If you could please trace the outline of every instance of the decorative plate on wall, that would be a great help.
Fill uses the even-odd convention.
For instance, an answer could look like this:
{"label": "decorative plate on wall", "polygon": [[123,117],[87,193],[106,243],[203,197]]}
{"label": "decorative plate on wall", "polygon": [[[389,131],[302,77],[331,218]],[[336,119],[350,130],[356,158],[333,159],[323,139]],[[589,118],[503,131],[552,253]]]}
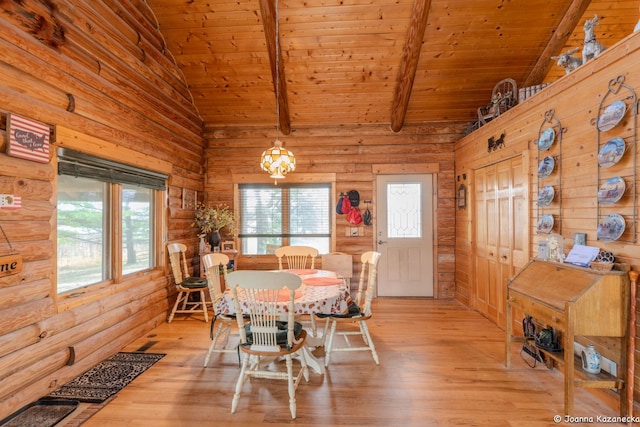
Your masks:
{"label": "decorative plate on wall", "polygon": [[553,157],[551,156],[545,156],[547,157],[543,158],[539,165],[538,170],[538,177],[541,178],[547,177],[553,172],[555,165],[555,161]]}
{"label": "decorative plate on wall", "polygon": [[546,128],[540,135],[538,143],[538,147],[540,151],[545,151],[549,149],[552,145],[555,139],[555,130],[552,128]]}
{"label": "decorative plate on wall", "polygon": [[597,232],[597,236],[599,240],[606,242],[611,242],[619,239],[624,232],[625,228],[625,220],[621,215],[617,214],[611,214],[604,218],[604,220],[598,225]]}
{"label": "decorative plate on wall", "polygon": [[554,224],[554,218],[552,214],[546,214],[541,217],[540,218],[537,225],[537,232],[542,233],[546,234],[550,233],[553,228]]}
{"label": "decorative plate on wall", "polygon": [[598,155],[598,164],[603,168],[607,168],[612,166],[619,162],[623,155],[625,151],[625,141],[621,138],[611,138],[607,143],[603,145]]}
{"label": "decorative plate on wall", "polygon": [[537,202],[539,206],[548,206],[553,200],[555,195],[555,191],[553,187],[554,186],[544,186],[539,193]]}
{"label": "decorative plate on wall", "polygon": [[604,109],[601,116],[598,119],[597,126],[599,131],[607,131],[615,127],[625,115],[627,109],[624,101],[616,101],[611,104]]}
{"label": "decorative plate on wall", "polygon": [[598,192],[598,200],[601,204],[606,205],[611,205],[619,201],[625,192],[626,186],[624,179],[620,176],[616,176],[608,179],[603,183]]}

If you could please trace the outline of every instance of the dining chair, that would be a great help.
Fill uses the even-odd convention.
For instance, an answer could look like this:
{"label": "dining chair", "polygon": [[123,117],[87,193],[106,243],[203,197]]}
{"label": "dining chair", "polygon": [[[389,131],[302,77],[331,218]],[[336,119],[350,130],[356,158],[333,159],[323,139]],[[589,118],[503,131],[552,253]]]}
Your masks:
{"label": "dining chair", "polygon": [[[278,259],[279,269],[283,270],[285,267],[290,270],[296,270],[315,269],[315,258],[318,256],[319,252],[316,248],[308,246],[296,245],[298,246],[283,246],[276,249],[274,253]],[[310,316],[309,320],[301,320],[311,328],[313,337],[317,337],[317,328],[314,316]]]}
{"label": "dining chair", "polygon": [[[242,270],[229,273],[227,279],[233,293],[236,319],[241,336],[239,349],[243,355],[241,371],[236,384],[231,411],[235,414],[243,386],[248,379],[253,377],[286,380],[288,385],[289,403],[292,419],[296,419],[296,402],[295,393],[302,376],[308,381],[309,373],[303,350],[307,333],[294,319],[295,304],[294,306],[295,291],[301,286],[301,277],[292,273],[284,272]],[[293,364],[294,355],[301,363],[301,369],[294,375]],[[278,369],[276,361],[286,359],[286,372]],[[245,323],[242,309],[249,314],[249,322]],[[282,316],[286,316],[286,321],[281,320]]]}
{"label": "dining chair", "polygon": [[[382,253],[370,251],[361,255],[361,269],[357,293],[349,308],[349,314],[329,315],[326,320],[323,338],[326,342],[325,351],[325,368],[329,364],[332,352],[366,351],[370,351],[376,364],[379,364],[379,359],[366,322],[373,316],[371,307],[376,285],[377,273],[377,266]],[[334,340],[337,334],[345,338],[346,347],[334,347]],[[351,336],[359,336],[363,340],[363,345],[353,345],[349,338]],[[358,330],[348,329],[338,329],[338,325],[346,324],[358,324]],[[330,322],[332,328],[327,335]]]}
{"label": "dining chair", "polygon": [[[178,294],[174,305],[168,317],[167,322],[171,323],[175,315],[179,313],[187,313],[189,314],[201,311],[203,312],[205,322],[208,322],[208,304],[205,297],[205,292],[208,286],[207,279],[190,276],[186,260],[186,245],[179,243],[170,243],[167,246],[171,268]],[[196,298],[190,300],[191,294],[197,294]]]}
{"label": "dining chair", "polygon": [[[317,249],[309,246],[283,246],[275,249],[275,254],[278,259],[279,269],[282,270],[286,268],[289,269],[315,269],[315,259],[319,253]],[[282,262],[284,258],[285,263]]]}
{"label": "dining chair", "polygon": [[[217,304],[221,301],[223,292],[221,275],[226,281],[227,273],[227,266],[229,262],[229,256],[219,253],[211,253],[203,256],[202,260],[207,280],[210,298],[212,302],[213,310],[213,316],[211,324],[210,335],[212,342],[209,348],[204,361],[204,367],[207,367],[209,361],[212,353],[237,353],[237,346],[227,347],[231,330],[235,320],[235,315],[226,315],[218,312]],[[219,322],[217,328],[215,324],[217,320]]]}

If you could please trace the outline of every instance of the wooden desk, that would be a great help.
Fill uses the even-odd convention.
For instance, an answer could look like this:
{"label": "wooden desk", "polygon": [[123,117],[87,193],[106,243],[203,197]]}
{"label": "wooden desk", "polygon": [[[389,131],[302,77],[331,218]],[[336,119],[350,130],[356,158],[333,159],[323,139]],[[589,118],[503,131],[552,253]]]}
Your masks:
{"label": "wooden desk", "polygon": [[[509,280],[507,294],[506,366],[510,368],[511,358],[511,342],[522,341],[523,337],[513,337],[513,312],[514,308],[531,316],[539,323],[553,327],[562,334],[562,347],[565,351],[557,352],[542,352],[547,356],[564,365],[564,407],[566,415],[570,415],[573,410],[574,387],[603,388],[616,388],[620,390],[624,387],[627,369],[628,318],[629,314],[629,279],[626,273],[614,271],[605,272],[564,264],[538,260],[532,260],[515,276]],[[609,352],[617,364],[618,377],[613,377],[604,373],[598,376],[582,373],[581,365],[573,354],[575,336],[602,337],[612,337],[619,338],[620,343]],[[624,416],[628,414],[627,402],[622,397],[625,393],[620,393],[620,415]]]}

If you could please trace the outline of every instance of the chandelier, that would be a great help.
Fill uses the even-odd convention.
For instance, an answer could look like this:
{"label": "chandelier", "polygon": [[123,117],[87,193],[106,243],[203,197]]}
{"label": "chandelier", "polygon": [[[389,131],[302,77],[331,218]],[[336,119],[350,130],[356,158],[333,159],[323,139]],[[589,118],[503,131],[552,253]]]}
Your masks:
{"label": "chandelier", "polygon": [[[276,137],[274,145],[266,150],[262,153],[260,165],[262,170],[268,172],[271,178],[275,179],[277,185],[277,179],[283,179],[287,173],[295,170],[296,162],[294,154],[282,146],[282,142]],[[275,5],[275,83],[276,109],[276,126],[277,134],[280,134],[280,108],[279,85],[279,64],[280,60],[279,43],[279,36],[278,1],[276,0]]]}
{"label": "chandelier", "polygon": [[270,177],[276,179],[283,179],[287,173],[295,170],[296,161],[293,153],[282,146],[282,142],[278,139],[276,139],[273,146],[263,152],[261,158],[261,169],[271,174]]}

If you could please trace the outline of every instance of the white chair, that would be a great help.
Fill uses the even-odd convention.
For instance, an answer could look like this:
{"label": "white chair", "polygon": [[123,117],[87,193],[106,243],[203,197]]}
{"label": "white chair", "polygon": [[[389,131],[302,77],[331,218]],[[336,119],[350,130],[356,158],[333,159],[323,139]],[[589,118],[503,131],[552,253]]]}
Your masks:
{"label": "white chair", "polygon": [[[376,364],[379,364],[379,359],[368,329],[367,322],[372,316],[371,304],[375,292],[377,273],[377,265],[381,255],[379,252],[371,251],[364,253],[361,257],[361,270],[357,293],[354,302],[356,304],[351,306],[348,314],[340,315],[332,315],[328,316],[324,332],[323,339],[324,341],[326,336],[325,359],[325,366],[328,366],[332,352],[363,351],[370,351]],[[337,334],[344,337],[347,345],[346,347],[334,347],[334,340]],[[336,330],[339,324],[356,324],[360,327],[357,331],[352,329]],[[360,336],[364,345],[354,345],[349,341],[349,336]],[[327,336],[329,323],[331,323],[331,330]]]}
{"label": "white chair", "polygon": [[[283,246],[276,249],[274,253],[278,259],[279,269],[282,270],[286,267],[287,269],[294,270],[315,269],[315,259],[319,253],[318,249],[308,246],[301,246]],[[315,319],[312,315],[308,321],[311,328],[313,337],[317,337],[317,329]],[[306,319],[304,322],[307,323]]]}
{"label": "white chair", "polygon": [[[289,403],[292,418],[296,419],[296,402],[295,393],[302,376],[308,381],[309,375],[303,348],[307,333],[294,319],[295,306],[294,302],[295,290],[301,286],[301,277],[288,272],[254,271],[244,270],[228,273],[227,280],[232,289],[237,322],[241,338],[240,350],[243,354],[241,371],[236,384],[231,411],[235,414],[243,386],[248,378],[253,377],[286,380],[288,385]],[[284,358],[286,362],[286,372],[279,370],[275,363],[265,363],[267,358],[276,360]],[[301,369],[295,375],[293,371],[293,360],[294,356],[301,361]],[[245,323],[242,306],[249,315],[249,323]],[[279,320],[286,315],[287,322]]]}
{"label": "white chair", "polygon": [[[168,317],[167,322],[171,323],[175,315],[179,313],[186,313],[190,314],[201,311],[204,315],[205,322],[208,322],[208,313],[207,302],[205,296],[205,292],[207,288],[207,280],[203,278],[192,277],[190,276],[185,254],[186,252],[186,245],[179,243],[172,243],[167,245],[171,268],[175,283],[178,292],[176,301]],[[189,300],[190,294],[198,294],[199,299]]]}
{"label": "white chair", "polygon": [[286,262],[286,269],[315,269],[315,259],[319,253],[317,249],[309,246],[283,246],[276,249],[275,254],[278,259],[279,269],[281,270],[285,269],[285,263],[283,263],[283,258]]}
{"label": "white chair", "polygon": [[[211,253],[203,256],[202,261],[207,279],[209,292],[213,307],[213,316],[210,333],[212,341],[204,361],[204,367],[207,367],[209,361],[212,353],[237,353],[237,345],[230,348],[227,347],[231,329],[235,320],[235,316],[222,314],[217,311],[217,304],[222,298],[223,291],[221,281],[221,274],[226,280],[227,274],[227,266],[229,262],[229,256],[219,253]],[[216,320],[219,322],[216,328],[215,324]]]}

